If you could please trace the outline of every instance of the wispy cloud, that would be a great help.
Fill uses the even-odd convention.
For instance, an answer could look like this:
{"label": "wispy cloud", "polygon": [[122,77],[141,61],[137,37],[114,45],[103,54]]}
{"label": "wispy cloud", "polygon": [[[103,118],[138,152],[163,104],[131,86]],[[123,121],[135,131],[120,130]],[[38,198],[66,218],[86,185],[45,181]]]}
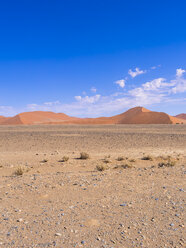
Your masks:
{"label": "wispy cloud", "polygon": [[75,99],[80,102],[83,103],[94,103],[98,101],[100,99],[101,95],[98,95],[98,94],[94,96],[84,96],[86,97],[79,96],[75,96]]}
{"label": "wispy cloud", "polygon": [[158,66],[153,66],[149,69],[154,70],[158,68],[162,66],[160,65],[156,65]]}
{"label": "wispy cloud", "polygon": [[123,79],[121,80],[119,80],[114,83],[118,85],[122,88],[126,87],[125,86],[125,80]]}
{"label": "wispy cloud", "polygon": [[94,94],[95,93],[97,92],[97,89],[94,87],[92,87],[91,90]]}
{"label": "wispy cloud", "polygon": [[183,69],[180,68],[176,70],[176,76],[180,78],[180,77],[184,76],[183,75],[186,71]]}
{"label": "wispy cloud", "polygon": [[0,106],[0,115],[7,116],[11,116],[16,115],[18,110],[13,108],[12,106]]}
{"label": "wispy cloud", "polygon": [[147,72],[146,70],[140,70],[137,66],[136,68],[133,72],[132,69],[129,69],[128,74],[133,78],[134,78],[139,75],[143,74]]}
{"label": "wispy cloud", "polygon": [[[132,89],[123,91],[123,89],[127,83],[127,82],[120,80],[116,84],[120,86],[118,90],[109,95],[104,95],[96,94],[92,96],[84,95],[75,96],[73,102],[67,104],[63,103],[58,100],[53,102],[46,102],[42,104],[29,104],[18,112],[41,110],[46,111],[63,112],[69,115],[73,116],[88,117],[105,116],[109,116],[117,113],[122,112],[129,108],[141,105],[142,106],[150,106],[154,104],[175,103],[186,104],[185,94],[186,90],[186,79],[184,78],[184,74],[183,69],[177,69],[175,76],[171,81],[161,77],[153,79],[153,80],[141,83],[138,87],[133,87]],[[0,115],[13,115],[19,110],[16,110],[12,107],[8,106],[0,106]]]}

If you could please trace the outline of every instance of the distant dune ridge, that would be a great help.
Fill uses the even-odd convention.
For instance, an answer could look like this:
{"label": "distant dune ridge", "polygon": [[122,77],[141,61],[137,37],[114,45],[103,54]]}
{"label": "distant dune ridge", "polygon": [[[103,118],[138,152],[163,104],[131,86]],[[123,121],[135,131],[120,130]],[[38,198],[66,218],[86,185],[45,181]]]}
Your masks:
{"label": "distant dune ridge", "polygon": [[184,113],[174,116],[177,118],[186,120],[186,114]]}
{"label": "distant dune ridge", "polygon": [[5,122],[7,120],[11,118],[8,117],[0,116],[0,126],[1,124],[1,123]]}
{"label": "distant dune ridge", "polygon": [[121,114],[110,117],[88,118],[78,118],[69,116],[63,113],[56,113],[52,112],[42,111],[27,112],[21,113],[13,117],[6,117],[0,116],[0,125],[26,125],[49,124],[186,124],[186,114],[181,114],[175,117],[169,115],[163,112],[157,112],[151,111],[142,107],[134,107],[125,112]]}

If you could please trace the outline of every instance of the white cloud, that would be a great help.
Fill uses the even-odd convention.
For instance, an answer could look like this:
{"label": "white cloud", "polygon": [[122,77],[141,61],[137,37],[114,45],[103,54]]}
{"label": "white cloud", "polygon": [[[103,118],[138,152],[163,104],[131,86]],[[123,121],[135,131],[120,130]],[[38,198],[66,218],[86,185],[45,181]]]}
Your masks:
{"label": "white cloud", "polygon": [[165,80],[164,78],[159,78],[155,79],[149,82],[146,82],[146,83],[142,85],[145,90],[156,90],[161,87],[163,83]]}
{"label": "white cloud", "polygon": [[97,92],[97,89],[94,87],[93,88],[92,86],[91,91],[95,93]]}
{"label": "white cloud", "polygon": [[183,75],[186,71],[180,68],[176,70],[176,76],[179,77],[179,78],[183,76]]}
{"label": "white cloud", "polygon": [[172,86],[174,86],[174,83],[173,82],[169,83],[165,81],[167,80],[164,78],[159,78],[155,79],[149,82],[147,82],[143,84],[142,83],[142,88],[143,86],[144,90],[151,91],[162,91],[160,90],[164,91],[171,87]]}
{"label": "white cloud", "polygon": [[76,96],[74,97],[77,101],[81,101],[82,97],[80,96]]}
{"label": "white cloud", "polygon": [[16,109],[11,106],[0,106],[0,115],[5,116],[10,116],[18,114],[17,113]]}
{"label": "white cloud", "polygon": [[60,104],[60,101],[56,101],[52,102],[45,102],[44,105],[51,106]]}
{"label": "white cloud", "polygon": [[[175,78],[169,81],[164,78],[160,77],[147,82],[144,82],[137,87],[135,87],[127,91],[119,91],[113,92],[109,95],[103,96],[97,94],[93,96],[84,95],[76,96],[74,101],[68,104],[62,103],[58,101],[50,102],[46,102],[40,105],[35,103],[28,105],[24,108],[16,112],[32,111],[37,110],[58,112],[65,113],[72,116],[86,117],[109,116],[117,113],[122,112],[129,108],[141,105],[147,107],[156,104],[172,103],[176,102],[179,104],[185,104],[186,106],[186,101],[184,92],[186,92],[186,79],[182,76],[180,77],[176,76]],[[16,110],[11,107],[5,106],[0,106],[0,115],[15,115]],[[122,86],[118,83],[117,83],[120,87]]]}
{"label": "white cloud", "polygon": [[186,79],[184,79],[179,77],[176,79],[171,81],[174,86],[171,90],[171,92],[175,94],[179,93],[183,93],[186,92]]}
{"label": "white cloud", "polygon": [[122,88],[126,87],[125,86],[125,80],[123,79],[121,80],[119,80],[114,83],[118,85]]}
{"label": "white cloud", "polygon": [[29,111],[34,111],[36,109],[38,109],[36,108],[40,105],[33,103],[32,104],[28,104],[27,107],[27,109],[31,110]]}
{"label": "white cloud", "polygon": [[133,78],[134,78],[139,75],[142,74],[146,73],[148,71],[144,70],[140,70],[139,68],[136,68],[133,72],[130,68],[128,72],[128,74]]}
{"label": "white cloud", "polygon": [[161,65],[156,65],[158,66],[153,66],[149,69],[153,70],[158,69],[156,68],[161,67]]}
{"label": "white cloud", "polygon": [[152,66],[151,69],[154,70],[157,68],[156,66]]}
{"label": "white cloud", "polygon": [[83,103],[94,103],[98,101],[100,99],[101,95],[98,95],[98,94],[94,96],[87,96],[83,97],[79,96],[75,96],[75,99],[80,102]]}

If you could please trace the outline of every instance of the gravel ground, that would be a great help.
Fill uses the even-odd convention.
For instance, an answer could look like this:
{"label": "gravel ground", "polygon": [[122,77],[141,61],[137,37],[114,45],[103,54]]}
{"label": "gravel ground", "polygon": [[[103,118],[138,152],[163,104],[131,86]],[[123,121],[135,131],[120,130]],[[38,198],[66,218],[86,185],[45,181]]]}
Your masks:
{"label": "gravel ground", "polygon": [[[185,247],[185,216],[184,209],[185,205],[186,145],[186,125],[118,125],[96,126],[41,126],[0,126],[0,247],[14,247],[18,248],[45,247],[69,248],[74,247],[111,248],[128,248],[139,247],[146,248]],[[83,151],[87,152],[91,157],[86,160],[79,159],[79,154]],[[23,175],[14,175],[18,168],[22,170]],[[69,160],[61,163],[63,156],[68,156]],[[117,157],[123,157],[123,160],[119,161]],[[98,172],[98,166],[104,170]]]}

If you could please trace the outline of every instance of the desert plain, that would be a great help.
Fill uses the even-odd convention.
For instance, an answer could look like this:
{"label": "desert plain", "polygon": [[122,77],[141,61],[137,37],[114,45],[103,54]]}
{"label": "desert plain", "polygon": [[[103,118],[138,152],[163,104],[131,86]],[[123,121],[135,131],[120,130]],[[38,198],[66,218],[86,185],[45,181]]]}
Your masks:
{"label": "desert plain", "polygon": [[[186,125],[165,125],[48,125],[0,126],[0,247],[14,247],[19,248],[46,247],[69,248],[75,247],[98,248],[131,248],[135,247],[148,248],[172,248],[185,247],[185,216],[184,209],[185,205],[186,171]],[[86,159],[80,159],[80,155],[83,151],[90,156]]]}

